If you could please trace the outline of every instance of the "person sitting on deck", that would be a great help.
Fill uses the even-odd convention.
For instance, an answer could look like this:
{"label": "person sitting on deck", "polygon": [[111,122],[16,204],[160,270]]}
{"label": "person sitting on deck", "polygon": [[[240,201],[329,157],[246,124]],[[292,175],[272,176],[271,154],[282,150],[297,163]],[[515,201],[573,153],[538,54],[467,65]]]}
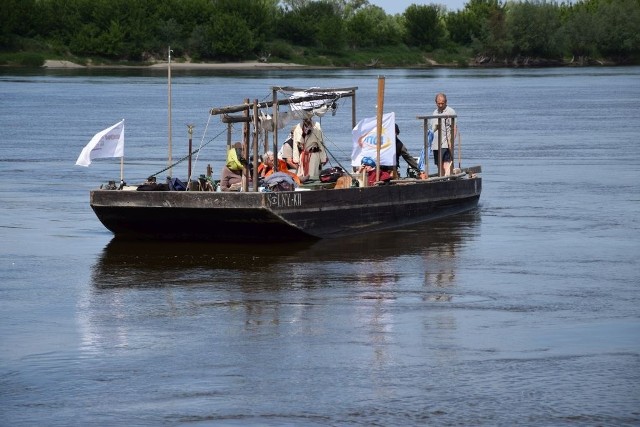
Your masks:
{"label": "person sitting on deck", "polygon": [[[293,161],[293,136],[295,127],[292,128],[288,137],[283,144],[278,153],[278,159],[285,162],[289,171],[297,175],[298,168],[298,164]],[[302,151],[300,147],[298,151]]]}
{"label": "person sitting on deck", "polygon": [[366,172],[367,176],[367,182],[368,186],[373,186],[381,182],[386,182],[390,181],[392,177],[388,171],[380,170],[379,179],[376,179],[376,163],[374,159],[370,157],[366,156],[361,159],[361,166],[357,173]]}
{"label": "person sitting on deck", "polygon": [[262,158],[262,162],[258,165],[258,178],[263,179],[270,175],[274,172],[274,156],[272,151],[267,151]]}
{"label": "person sitting on deck", "polygon": [[221,191],[240,191],[243,179],[243,172],[245,168],[246,162],[241,153],[242,145],[239,141],[232,146],[230,148],[227,153],[227,161],[222,170],[220,184]]}
{"label": "person sitting on deck", "polygon": [[[267,151],[263,157],[263,161],[258,167],[258,177],[261,182],[275,172],[274,167],[274,155],[272,151]],[[300,186],[300,180],[296,173],[290,171],[287,167],[287,162],[281,159],[278,159],[278,171],[286,174],[292,177],[295,182]]]}

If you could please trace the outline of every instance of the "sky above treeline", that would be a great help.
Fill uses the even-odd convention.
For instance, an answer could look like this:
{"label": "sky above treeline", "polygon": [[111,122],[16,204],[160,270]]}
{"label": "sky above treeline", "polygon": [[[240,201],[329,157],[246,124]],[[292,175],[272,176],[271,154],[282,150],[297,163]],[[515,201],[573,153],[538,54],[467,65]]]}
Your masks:
{"label": "sky above treeline", "polygon": [[436,0],[432,1],[416,0],[369,0],[370,4],[378,6],[384,9],[387,14],[395,15],[403,13],[411,4],[422,5],[434,5],[436,4],[443,5],[450,11],[462,10],[467,2],[467,0]]}

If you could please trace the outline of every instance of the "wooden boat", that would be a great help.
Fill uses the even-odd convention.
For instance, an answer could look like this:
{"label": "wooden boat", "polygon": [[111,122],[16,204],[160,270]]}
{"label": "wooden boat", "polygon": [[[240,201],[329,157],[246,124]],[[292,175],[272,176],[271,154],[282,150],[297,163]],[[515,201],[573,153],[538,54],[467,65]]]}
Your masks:
{"label": "wooden boat", "polygon": [[[118,238],[135,239],[194,240],[220,242],[262,241],[266,242],[334,238],[415,224],[471,210],[477,206],[482,189],[481,170],[480,166],[461,168],[458,158],[458,167],[446,175],[443,169],[425,179],[409,178],[394,179],[382,185],[334,188],[334,184],[317,182],[311,185],[303,185],[293,191],[260,191],[255,180],[252,187],[245,183],[243,191],[231,192],[201,191],[196,180],[189,178],[187,191],[126,191],[136,188],[128,186],[124,190],[98,189],[90,192],[90,205],[103,225]],[[322,88],[306,89],[274,87],[272,101],[260,103],[256,102],[211,109],[211,115],[221,115],[223,124],[244,123],[245,147],[251,147],[249,127],[253,124],[253,152],[258,153],[259,109],[271,108],[273,112],[273,123],[278,123],[281,105],[339,98],[352,98],[352,129],[355,125],[355,88]],[[424,148],[427,153],[427,133],[428,121],[441,119],[445,116],[418,116],[425,126]],[[298,93],[296,98],[277,98],[281,89]],[[382,115],[383,95],[379,84],[378,117]],[[272,132],[274,152],[278,150],[278,131]],[[231,137],[228,131],[227,145],[231,147]],[[242,116],[231,116],[240,111]]]}

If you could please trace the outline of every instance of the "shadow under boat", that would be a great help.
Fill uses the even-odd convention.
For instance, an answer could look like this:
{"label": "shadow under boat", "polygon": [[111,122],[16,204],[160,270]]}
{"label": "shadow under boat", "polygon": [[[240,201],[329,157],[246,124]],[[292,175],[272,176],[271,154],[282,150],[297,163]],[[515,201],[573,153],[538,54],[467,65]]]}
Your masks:
{"label": "shadow under boat", "polygon": [[99,288],[177,286],[183,283],[180,278],[191,273],[215,273],[223,270],[251,274],[260,272],[266,269],[299,265],[301,259],[306,263],[360,262],[379,262],[387,259],[427,252],[450,251],[468,243],[477,234],[480,221],[480,207],[464,214],[414,226],[347,237],[342,239],[332,239],[283,243],[246,243],[240,242],[230,243],[129,241],[114,238],[104,249],[93,269],[92,280],[94,286]]}

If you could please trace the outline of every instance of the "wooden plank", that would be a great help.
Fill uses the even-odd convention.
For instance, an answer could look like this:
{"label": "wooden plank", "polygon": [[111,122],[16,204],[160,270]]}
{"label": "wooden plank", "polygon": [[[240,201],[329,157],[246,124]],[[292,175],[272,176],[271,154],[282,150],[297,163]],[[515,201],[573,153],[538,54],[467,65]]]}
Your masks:
{"label": "wooden plank", "polygon": [[[332,91],[339,91],[339,89],[323,89],[317,88],[314,93],[307,96],[297,97],[294,99],[287,98],[278,100],[276,105],[286,105],[315,100],[330,99],[336,99],[354,96],[354,92],[343,93],[329,92]],[[251,109],[253,105],[249,104],[240,104],[217,108],[210,108],[210,114],[213,115],[226,114],[239,112]],[[274,105],[274,101],[265,101],[257,104],[259,109],[271,107]]]}

